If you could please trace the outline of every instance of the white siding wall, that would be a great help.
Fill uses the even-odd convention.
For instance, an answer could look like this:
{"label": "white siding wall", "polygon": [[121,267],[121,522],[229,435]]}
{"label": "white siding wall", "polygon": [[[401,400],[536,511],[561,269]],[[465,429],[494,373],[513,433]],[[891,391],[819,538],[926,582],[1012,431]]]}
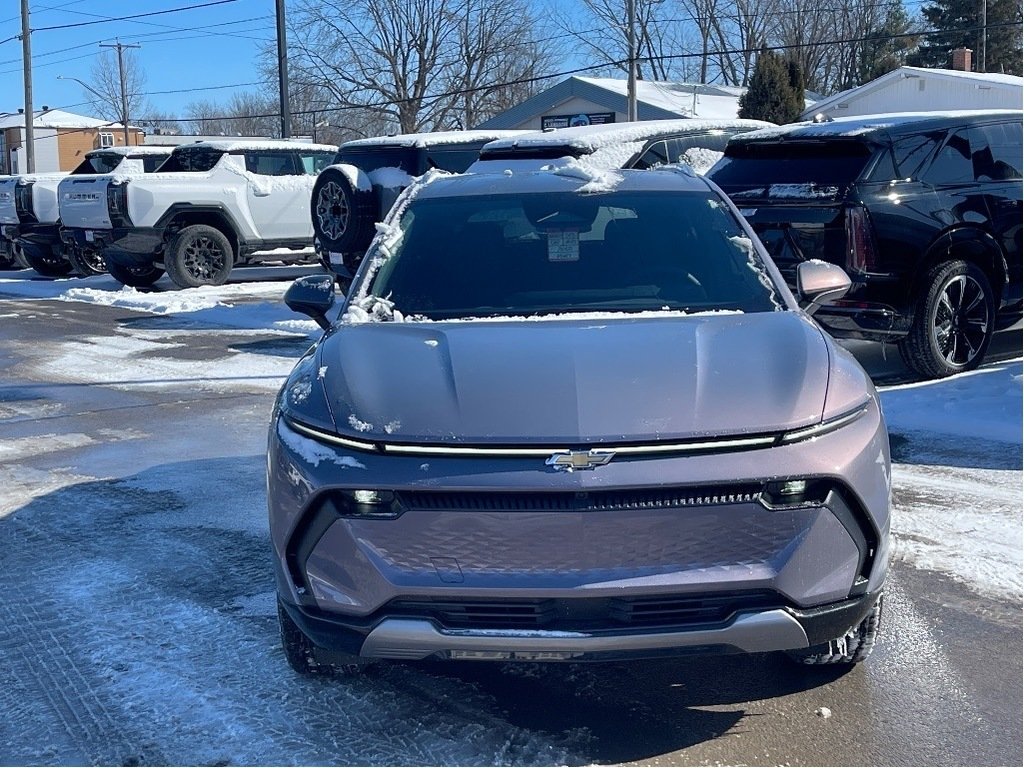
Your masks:
{"label": "white siding wall", "polygon": [[[60,171],[56,130],[36,127],[34,131],[35,145],[35,172],[40,173]],[[25,147],[25,130],[21,128],[21,145],[17,150],[11,151],[8,160],[13,171],[20,174],[28,173],[27,158]]]}
{"label": "white siding wall", "polygon": [[851,94],[850,98],[835,105],[827,112],[835,117],[900,112],[965,110],[970,109],[1022,109],[1022,98],[1020,89],[1005,86],[980,84],[968,81],[956,81],[944,78],[926,76],[902,78],[872,92]]}

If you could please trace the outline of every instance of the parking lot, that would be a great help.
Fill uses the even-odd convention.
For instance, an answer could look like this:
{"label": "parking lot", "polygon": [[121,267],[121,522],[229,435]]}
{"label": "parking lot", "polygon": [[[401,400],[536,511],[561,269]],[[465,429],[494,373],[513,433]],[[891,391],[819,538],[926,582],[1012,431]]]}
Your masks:
{"label": "parking lot", "polygon": [[393,663],[354,678],[304,679],[287,667],[278,639],[267,532],[264,479],[266,428],[275,392],[295,360],[316,336],[315,324],[287,312],[280,300],[287,280],[312,268],[265,268],[235,275],[262,280],[191,291],[124,292],[108,276],[57,282],[32,280],[30,270],[0,277],[0,480],[0,544],[5,568],[0,597],[0,709],[0,762],[7,764],[594,764],[1021,764],[1021,373],[1019,333],[1003,334],[981,371],[942,381],[913,384],[895,356],[872,345],[850,345],[883,388],[893,452],[894,556],[881,643],[871,659],[849,672],[797,669],[778,654],[590,665]]}

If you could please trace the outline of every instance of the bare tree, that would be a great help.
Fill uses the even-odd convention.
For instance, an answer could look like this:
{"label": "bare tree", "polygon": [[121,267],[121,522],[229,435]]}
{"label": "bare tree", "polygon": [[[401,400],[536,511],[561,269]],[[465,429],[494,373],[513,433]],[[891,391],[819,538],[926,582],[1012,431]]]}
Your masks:
{"label": "bare tree", "polygon": [[[121,83],[117,55],[106,49],[98,55],[90,70],[90,90],[86,88],[85,95],[96,112],[103,118],[113,121],[122,119]],[[123,58],[127,98],[128,115],[138,115],[150,111],[145,94],[146,75],[134,50],[129,49],[124,51]]]}
{"label": "bare tree", "polygon": [[151,107],[138,118],[133,118],[132,122],[142,128],[146,129],[146,133],[154,133],[158,131],[164,134],[180,134],[182,131],[182,125],[175,115]]}
{"label": "bare tree", "polygon": [[277,109],[275,101],[256,92],[236,92],[225,104],[206,100],[191,102],[186,109],[192,129],[197,133],[205,135],[242,136],[273,136],[277,118]]}
{"label": "bare tree", "polygon": [[403,132],[459,126],[490,116],[500,105],[521,97],[523,90],[510,90],[508,83],[532,77],[544,55],[541,44],[529,45],[534,38],[533,15],[527,0],[303,0],[292,13],[290,69],[297,81],[318,86],[329,95],[335,109],[372,115]]}

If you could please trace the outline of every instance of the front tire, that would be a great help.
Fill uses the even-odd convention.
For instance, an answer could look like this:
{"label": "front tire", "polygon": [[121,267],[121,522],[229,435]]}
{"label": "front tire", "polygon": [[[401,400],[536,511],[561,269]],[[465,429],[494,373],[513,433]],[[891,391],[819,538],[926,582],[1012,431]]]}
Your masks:
{"label": "front tire", "polygon": [[163,275],[163,271],[154,265],[142,266],[127,266],[107,261],[107,266],[109,274],[122,285],[138,288],[150,287]]}
{"label": "front tire", "polygon": [[76,246],[68,249],[66,254],[69,262],[77,273],[84,277],[104,274],[109,271],[101,250],[90,248],[80,248]]}
{"label": "front tire", "polygon": [[281,640],[286,659],[294,671],[305,676],[326,676],[338,673],[347,674],[354,674],[367,665],[367,660],[354,656],[336,653],[331,656],[336,660],[331,663],[323,663],[316,658],[316,647],[309,638],[305,636],[288,614],[278,596],[277,606]]}
{"label": "front tire", "polygon": [[915,311],[914,320],[910,332],[898,345],[907,366],[925,378],[940,378],[976,368],[983,359],[994,333],[995,309],[993,292],[987,277],[975,264],[961,260],[942,262],[927,273]]}
{"label": "front tire", "polygon": [[365,252],[374,234],[375,211],[373,192],[356,188],[345,173],[337,168],[328,167],[318,175],[311,195],[311,214],[315,237],[327,251],[349,254]]}
{"label": "front tire", "polygon": [[814,666],[839,665],[852,665],[864,661],[871,653],[876,643],[881,620],[882,606],[881,596],[868,615],[862,622],[841,637],[823,644],[786,652],[789,658],[799,664]]}
{"label": "front tire", "polygon": [[192,225],[184,228],[171,239],[165,254],[165,265],[167,273],[173,282],[180,287],[187,288],[208,285],[222,285],[226,282],[234,264],[234,253],[230,241],[220,230],[207,225]]}
{"label": "front tire", "polygon": [[35,246],[21,249],[29,266],[42,276],[55,278],[68,276],[73,270],[71,263],[61,254],[53,249],[46,246]]}

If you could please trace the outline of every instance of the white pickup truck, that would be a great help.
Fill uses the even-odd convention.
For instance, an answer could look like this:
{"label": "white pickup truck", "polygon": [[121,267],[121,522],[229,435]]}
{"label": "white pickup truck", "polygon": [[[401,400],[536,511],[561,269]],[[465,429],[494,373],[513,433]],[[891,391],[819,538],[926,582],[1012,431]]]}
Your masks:
{"label": "white pickup truck", "polygon": [[102,250],[110,274],[125,285],[150,286],[165,272],[180,287],[224,284],[234,265],[264,260],[303,260],[311,256],[313,230],[309,215],[310,198],[316,174],[332,162],[337,147],[278,140],[239,140],[198,142],[177,147],[158,173],[141,177],[127,177],[117,174],[97,177],[75,187],[74,193],[59,200],[65,242]]}
{"label": "white pickup truck", "polygon": [[0,227],[3,237],[20,250],[29,266],[45,276],[66,275],[73,270],[82,275],[97,274],[106,271],[101,255],[95,249],[66,247],[62,240],[59,213],[59,196],[64,193],[65,185],[73,186],[98,175],[114,173],[127,177],[152,172],[169,157],[172,147],[127,146],[96,149],[86,153],[81,163],[68,174],[63,172],[12,176],[0,180]]}

